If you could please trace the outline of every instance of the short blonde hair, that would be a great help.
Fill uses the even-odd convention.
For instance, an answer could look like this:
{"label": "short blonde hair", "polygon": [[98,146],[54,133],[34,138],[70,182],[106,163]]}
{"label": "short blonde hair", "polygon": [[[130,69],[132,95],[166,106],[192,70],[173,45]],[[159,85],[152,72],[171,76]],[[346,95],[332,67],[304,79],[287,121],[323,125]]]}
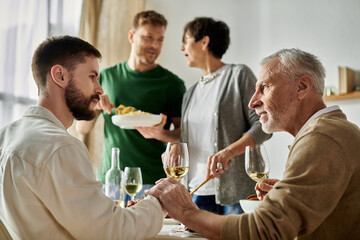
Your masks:
{"label": "short blonde hair", "polygon": [[151,10],[147,11],[143,11],[136,14],[133,20],[133,29],[135,29],[135,30],[140,26],[147,25],[145,24],[150,24],[154,26],[164,26],[166,29],[167,23],[167,21],[163,15]]}

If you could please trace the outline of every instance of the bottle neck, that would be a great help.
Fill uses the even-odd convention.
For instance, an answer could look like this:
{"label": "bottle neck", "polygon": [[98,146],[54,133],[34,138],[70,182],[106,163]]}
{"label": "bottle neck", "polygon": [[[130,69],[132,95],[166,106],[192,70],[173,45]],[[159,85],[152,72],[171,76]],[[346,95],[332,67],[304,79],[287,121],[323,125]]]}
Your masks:
{"label": "bottle neck", "polygon": [[111,168],[115,168],[120,169],[119,156],[119,148],[112,148],[112,163]]}

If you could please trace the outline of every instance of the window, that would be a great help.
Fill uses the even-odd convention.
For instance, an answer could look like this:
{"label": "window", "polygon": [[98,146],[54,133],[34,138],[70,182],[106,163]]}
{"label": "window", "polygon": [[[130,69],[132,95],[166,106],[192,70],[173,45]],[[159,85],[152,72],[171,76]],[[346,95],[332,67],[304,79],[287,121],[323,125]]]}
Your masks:
{"label": "window", "polygon": [[32,55],[38,45],[49,36],[54,35],[61,35],[65,34],[77,36],[79,27],[81,12],[82,0],[6,0],[0,2],[0,14],[1,18],[0,25],[0,62],[0,128],[21,117],[29,105],[36,105],[37,93],[37,87],[32,77],[31,68]]}

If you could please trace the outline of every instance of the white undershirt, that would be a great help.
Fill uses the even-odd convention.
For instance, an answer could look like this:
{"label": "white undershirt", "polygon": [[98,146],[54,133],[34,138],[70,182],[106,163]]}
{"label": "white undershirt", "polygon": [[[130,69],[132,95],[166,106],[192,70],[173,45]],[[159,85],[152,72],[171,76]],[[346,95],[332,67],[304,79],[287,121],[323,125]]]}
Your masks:
{"label": "white undershirt", "polygon": [[[217,100],[221,85],[224,80],[224,70],[230,66],[226,65],[213,73],[209,74],[220,73],[214,80],[206,84],[199,83],[195,89],[189,103],[188,126],[188,141],[190,161],[190,167],[188,175],[190,192],[194,189],[202,182],[206,179],[207,167],[207,160],[210,155],[214,154],[213,148],[214,138],[214,119],[215,107],[218,101]],[[212,179],[196,192],[197,195],[214,195],[215,193],[214,181]]]}

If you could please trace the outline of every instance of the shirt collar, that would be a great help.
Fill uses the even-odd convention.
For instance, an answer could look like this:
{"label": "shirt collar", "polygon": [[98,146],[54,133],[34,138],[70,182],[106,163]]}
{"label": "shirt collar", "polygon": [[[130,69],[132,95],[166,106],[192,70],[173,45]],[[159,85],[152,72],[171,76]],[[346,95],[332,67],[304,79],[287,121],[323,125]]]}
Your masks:
{"label": "shirt collar", "polygon": [[62,129],[66,131],[68,131],[67,130],[58,118],[49,110],[48,109],[41,106],[30,106],[26,111],[24,114],[24,117],[34,117],[46,119],[52,122]]}
{"label": "shirt collar", "polygon": [[318,117],[323,114],[340,109],[339,106],[335,105],[333,106],[327,107],[322,109],[318,111],[310,117],[307,121],[302,127],[295,137],[296,138],[310,122],[314,119]]}

